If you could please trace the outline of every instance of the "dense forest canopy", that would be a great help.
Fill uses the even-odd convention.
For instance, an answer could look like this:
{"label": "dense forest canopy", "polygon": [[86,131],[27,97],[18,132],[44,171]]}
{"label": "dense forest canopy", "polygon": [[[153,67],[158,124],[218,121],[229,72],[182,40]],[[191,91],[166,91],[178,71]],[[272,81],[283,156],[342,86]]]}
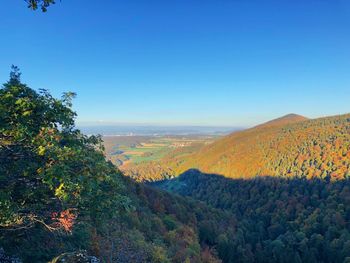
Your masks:
{"label": "dense forest canopy", "polygon": [[[87,136],[75,127],[76,113],[71,109],[75,93],[70,92],[64,93],[61,98],[55,98],[46,90],[34,90],[22,82],[20,69],[13,65],[9,80],[0,89],[0,262],[12,263],[59,262],[177,263],[290,262],[337,262],[350,263],[350,114],[316,119],[308,119],[302,116],[291,114],[249,129],[233,133],[209,144],[171,151],[159,160],[130,166],[126,171],[126,176],[105,157],[101,136]],[[30,9],[46,12],[57,0],[24,0]]]}
{"label": "dense forest canopy", "polygon": [[211,206],[231,214],[233,222],[224,233],[220,233],[215,220],[210,220],[200,226],[200,239],[215,246],[223,262],[350,262],[350,179],[333,181],[316,178],[309,180],[298,178],[257,177],[253,179],[230,179],[212,174],[203,174],[196,170],[190,170],[176,179],[155,183],[158,187],[203,201]]}
{"label": "dense forest canopy", "polygon": [[[13,67],[9,80],[0,90],[0,259],[6,257],[18,258],[24,262],[47,262],[55,257],[54,262],[63,262],[67,256],[76,253],[89,254],[103,262],[204,262],[208,263],[223,262],[350,262],[350,186],[348,176],[333,176],[340,171],[348,171],[348,139],[349,115],[280,125],[263,125],[244,132],[235,133],[210,145],[199,153],[233,138],[253,138],[253,150],[259,137],[261,149],[268,149],[265,157],[280,160],[288,159],[288,152],[300,151],[306,156],[300,163],[294,162],[294,171],[302,176],[266,177],[234,180],[211,174],[205,174],[191,169],[178,178],[165,181],[152,186],[136,183],[125,176],[104,157],[101,137],[83,135],[75,126],[76,113],[72,109],[73,92],[64,94],[61,99],[54,98],[45,90],[36,91],[21,82],[21,75],[17,67]],[[325,170],[325,176],[307,176],[315,173],[306,173],[308,166]],[[296,135],[300,136],[289,145],[287,137]],[[279,165],[267,166],[284,170],[283,162],[279,161]],[[320,155],[320,160],[309,161],[316,156],[314,152]],[[321,152],[311,146],[319,146]]]}
{"label": "dense forest canopy", "polygon": [[3,251],[20,259],[24,262],[45,262],[62,253],[84,250],[106,262],[220,262],[214,248],[200,242],[198,232],[198,223],[211,217],[220,218],[222,232],[230,217],[223,212],[184,198],[161,192],[130,181],[121,174],[111,163],[106,161],[102,153],[101,138],[93,136],[87,137],[74,127],[75,112],[71,110],[73,93],[65,93],[61,99],[54,99],[45,89],[37,92],[21,82],[20,73],[17,67],[13,67],[9,80],[0,90],[0,260],[4,259]]}

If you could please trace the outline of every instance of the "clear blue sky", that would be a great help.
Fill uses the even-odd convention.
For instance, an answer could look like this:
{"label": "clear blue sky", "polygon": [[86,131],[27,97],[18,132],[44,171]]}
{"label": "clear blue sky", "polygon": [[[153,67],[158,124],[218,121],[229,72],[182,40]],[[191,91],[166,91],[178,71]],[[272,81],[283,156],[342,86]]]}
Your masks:
{"label": "clear blue sky", "polygon": [[78,122],[93,121],[170,124],[223,125],[252,125],[291,112],[313,117],[350,112],[350,0],[180,0],[63,0],[50,8],[47,13],[33,12],[27,9],[24,0],[2,0],[0,12],[0,81],[5,82],[8,78],[10,64],[18,65],[23,72],[22,80],[35,89],[48,88],[56,97],[65,91],[75,91],[78,95],[74,107],[78,114]]}

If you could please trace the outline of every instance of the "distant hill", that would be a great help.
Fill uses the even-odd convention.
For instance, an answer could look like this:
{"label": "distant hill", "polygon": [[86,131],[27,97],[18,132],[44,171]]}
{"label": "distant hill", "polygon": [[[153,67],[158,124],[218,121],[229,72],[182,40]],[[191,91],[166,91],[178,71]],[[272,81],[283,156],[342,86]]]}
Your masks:
{"label": "distant hill", "polygon": [[314,119],[310,119],[294,114],[290,114],[285,116],[243,131],[235,132],[199,149],[196,153],[188,155],[175,154],[166,156],[158,162],[132,167],[126,173],[140,180],[158,180],[164,177],[174,177],[191,168],[196,168],[203,172],[220,174],[232,178],[249,178],[262,175],[291,177],[291,176],[311,178],[316,177],[324,178],[329,177],[335,180],[350,176],[350,114]]}
{"label": "distant hill", "polygon": [[300,115],[291,113],[281,117],[256,126],[254,127],[256,128],[277,126],[281,125],[285,125],[307,120],[309,119],[305,117]]}
{"label": "distant hill", "polygon": [[[291,115],[217,140],[210,144],[206,144],[208,138],[192,144],[186,144],[187,140],[182,141],[184,146],[172,151],[158,162],[136,167],[137,180],[155,180],[178,175],[182,171],[187,171],[175,179],[153,183],[153,185],[175,193],[168,193],[149,184],[137,183],[124,176],[111,162],[106,161],[100,137],[83,135],[74,125],[75,113],[71,108],[72,93],[65,94],[61,100],[53,98],[47,91],[37,92],[21,82],[19,68],[13,67],[9,80],[0,90],[0,262],[106,262],[203,263],[260,262],[264,263],[291,262],[350,262],[350,180],[334,180],[349,177],[350,143],[350,115],[339,116],[307,121],[303,117]],[[138,137],[129,139],[113,138],[106,139],[108,151],[119,150],[113,148],[118,141],[133,146],[146,139]],[[281,175],[289,177],[260,176],[250,179],[232,179],[191,169],[196,166],[203,170],[210,170],[233,177],[250,177],[256,175]],[[162,144],[153,142],[143,143],[144,148]],[[306,176],[309,180],[290,176]],[[178,145],[176,140],[166,145]]]}

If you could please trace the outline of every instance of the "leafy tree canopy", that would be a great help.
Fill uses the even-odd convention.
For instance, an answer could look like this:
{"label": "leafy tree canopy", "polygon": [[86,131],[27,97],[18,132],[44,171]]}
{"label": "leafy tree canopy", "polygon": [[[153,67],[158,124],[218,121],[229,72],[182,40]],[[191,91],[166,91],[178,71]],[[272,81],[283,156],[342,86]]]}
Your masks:
{"label": "leafy tree canopy", "polygon": [[[17,67],[13,67],[9,81],[0,88],[0,263],[2,255],[18,256],[23,262],[47,262],[55,258],[52,262],[69,255],[81,254],[82,249],[106,262],[218,262],[215,249],[200,246],[196,225],[198,220],[206,220],[214,215],[219,218],[228,218],[228,215],[178,196],[174,196],[143,185],[137,184],[121,176],[120,172],[110,163],[106,161],[102,152],[103,148],[99,137],[82,135],[74,126],[75,112],[71,110],[74,93],[66,93],[59,99],[53,98],[46,89],[37,92],[21,82],[21,73]],[[203,224],[203,232],[207,232],[210,239],[213,232],[209,228],[213,224]],[[219,229],[226,230],[226,224],[220,224]]]}
{"label": "leafy tree canopy", "polygon": [[41,9],[44,12],[46,12],[48,7],[53,4],[55,4],[55,0],[25,0],[27,3],[29,8],[33,10]]}
{"label": "leafy tree canopy", "polygon": [[[105,161],[100,137],[93,136],[89,137],[84,135],[74,127],[75,112],[71,109],[74,93],[65,93],[61,99],[53,98],[46,89],[37,92],[21,82],[20,78],[21,74],[17,67],[13,67],[10,75],[10,79],[0,90],[0,229],[18,229],[29,228],[35,225],[40,224],[51,230],[63,229],[69,232],[75,218],[89,218],[93,224],[98,224],[105,216],[109,217],[118,212],[118,209],[128,205],[128,199],[120,191],[123,185],[120,179],[120,174],[113,165]],[[59,220],[61,215],[66,215],[72,219],[70,222],[63,222]]]}

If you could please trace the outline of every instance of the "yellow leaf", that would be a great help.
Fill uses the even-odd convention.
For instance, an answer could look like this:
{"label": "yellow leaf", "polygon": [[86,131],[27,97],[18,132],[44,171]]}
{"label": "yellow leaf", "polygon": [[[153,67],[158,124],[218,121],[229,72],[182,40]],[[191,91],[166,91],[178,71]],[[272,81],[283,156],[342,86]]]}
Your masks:
{"label": "yellow leaf", "polygon": [[64,183],[61,183],[57,189],[55,191],[55,196],[62,196],[64,193],[63,186],[64,188]]}
{"label": "yellow leaf", "polygon": [[41,146],[39,146],[38,149],[38,154],[42,156],[43,155],[45,154],[45,147]]}
{"label": "yellow leaf", "polygon": [[23,114],[23,116],[27,116],[31,114],[32,111],[30,110],[23,112],[22,116]]}

